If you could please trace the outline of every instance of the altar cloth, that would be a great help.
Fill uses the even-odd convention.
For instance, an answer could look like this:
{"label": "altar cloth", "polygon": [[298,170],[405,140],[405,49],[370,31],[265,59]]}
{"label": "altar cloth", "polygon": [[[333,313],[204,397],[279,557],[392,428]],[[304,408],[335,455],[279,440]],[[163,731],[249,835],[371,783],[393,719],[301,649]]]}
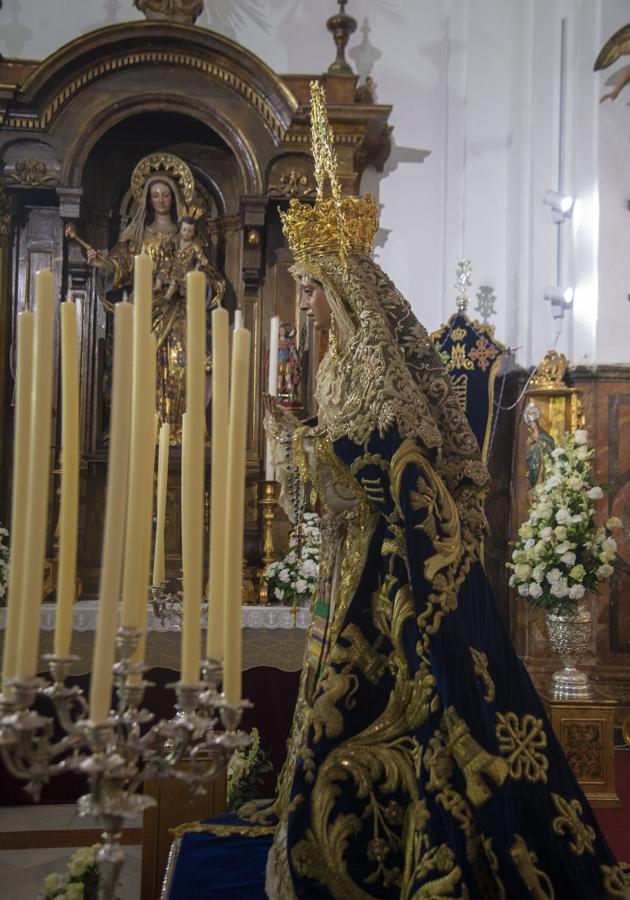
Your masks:
{"label": "altar cloth", "polygon": [[186,831],[176,839],[171,849],[160,900],[246,900],[268,900],[264,887],[267,856],[273,839],[273,827],[251,825],[234,814],[227,814],[207,822],[195,823],[189,827],[201,829],[197,831]]}

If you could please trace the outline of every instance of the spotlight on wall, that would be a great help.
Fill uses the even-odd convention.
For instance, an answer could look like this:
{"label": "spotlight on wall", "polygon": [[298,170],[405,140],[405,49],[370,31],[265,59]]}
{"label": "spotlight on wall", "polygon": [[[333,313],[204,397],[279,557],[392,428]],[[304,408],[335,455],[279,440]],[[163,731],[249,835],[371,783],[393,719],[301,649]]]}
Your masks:
{"label": "spotlight on wall", "polygon": [[554,318],[561,318],[564,314],[564,310],[572,307],[574,295],[574,291],[573,287],[555,286],[548,286],[544,292],[543,298],[551,302],[552,314]]}
{"label": "spotlight on wall", "polygon": [[570,195],[563,194],[557,191],[547,190],[543,196],[543,202],[550,207],[551,211],[552,219],[556,224],[560,224],[566,219],[570,217],[574,206],[574,198]]}

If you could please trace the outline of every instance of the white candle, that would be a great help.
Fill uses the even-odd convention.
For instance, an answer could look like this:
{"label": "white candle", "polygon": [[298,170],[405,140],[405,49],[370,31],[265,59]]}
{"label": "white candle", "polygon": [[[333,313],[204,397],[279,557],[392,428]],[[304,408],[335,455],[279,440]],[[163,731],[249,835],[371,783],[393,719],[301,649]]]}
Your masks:
{"label": "white candle", "polygon": [[270,320],[269,349],[268,393],[273,396],[277,396],[278,362],[279,340],[279,316],[273,316]]}
{"label": "white candle", "polygon": [[186,519],[185,538],[183,549],[183,608],[181,678],[184,683],[198,682],[200,672],[201,642],[201,606],[203,571],[204,452],[205,444],[205,370],[206,312],[205,308],[206,278],[202,272],[191,271],[187,275],[187,312],[186,335],[187,360],[186,377],[186,422],[184,515]]}
{"label": "white candle", "polygon": [[243,325],[243,321],[242,312],[240,309],[236,309],[234,315],[234,330],[242,329]]}
{"label": "white candle", "polygon": [[230,392],[228,448],[228,499],[226,523],[225,592],[226,601],[224,623],[224,691],[228,703],[237,703],[241,696],[241,651],[242,641],[241,622],[246,456],[246,444],[249,403],[250,332],[243,329],[234,332]]}
{"label": "white candle", "polygon": [[61,414],[62,424],[61,457],[61,491],[59,525],[59,561],[58,565],[54,651],[56,656],[67,656],[70,651],[72,628],[72,616],[75,597],[77,537],[79,494],[79,386],[76,307],[72,301],[61,303],[61,358],[62,380]]}
{"label": "white candle", "polygon": [[143,487],[146,482],[146,468],[150,450],[149,444],[152,430],[147,428],[147,415],[152,414],[155,402],[155,382],[149,383],[148,375],[150,346],[148,338],[151,332],[152,266],[148,255],[143,254],[135,257],[134,263],[133,344],[133,362],[131,428],[129,472],[124,563],[122,626],[137,629],[139,608],[138,597],[142,590],[141,575],[141,556],[138,552],[138,540],[143,531],[143,518],[146,507],[143,496]]}
{"label": "white candle", "polygon": [[34,313],[25,310],[17,318],[17,362],[14,431],[9,582],[7,604],[7,616],[4,645],[2,673],[3,689],[6,693],[5,682],[16,674],[17,644],[20,625],[21,601],[20,591],[25,563],[25,533],[27,502],[31,399],[34,327]]}
{"label": "white candle", "polygon": [[165,581],[165,522],[168,474],[170,427],[169,423],[165,422],[160,426],[158,460],[157,494],[156,505],[157,512],[153,572],[153,584],[158,585]]}
{"label": "white candle", "polygon": [[[268,393],[273,396],[277,396],[278,362],[279,338],[279,316],[273,316],[270,321],[269,348],[268,387]],[[267,481],[275,481],[275,471],[271,451],[270,443],[267,439],[266,448],[265,477]]]}
{"label": "white candle", "polygon": [[28,497],[26,514],[25,543],[28,560],[23,573],[20,605],[21,609],[17,659],[17,675],[26,678],[34,677],[37,672],[40,630],[40,612],[43,596],[43,573],[46,548],[50,467],[53,369],[54,274],[49,269],[36,272],[35,285],[36,308],[35,312],[34,363],[28,472]]}
{"label": "white candle", "polygon": [[118,604],[121,582],[129,458],[129,437],[131,405],[132,359],[132,306],[128,303],[122,302],[116,305],[114,313],[114,346],[111,414],[103,545],[99,589],[99,601],[89,700],[90,718],[97,722],[106,719],[110,709]]}
{"label": "white candle", "polygon": [[208,593],[208,623],[206,653],[208,659],[223,660],[223,613],[225,602],[224,568],[226,527],[228,448],[228,395],[229,391],[228,348],[228,337],[229,317],[226,309],[215,309],[212,314],[212,436],[210,537]]}

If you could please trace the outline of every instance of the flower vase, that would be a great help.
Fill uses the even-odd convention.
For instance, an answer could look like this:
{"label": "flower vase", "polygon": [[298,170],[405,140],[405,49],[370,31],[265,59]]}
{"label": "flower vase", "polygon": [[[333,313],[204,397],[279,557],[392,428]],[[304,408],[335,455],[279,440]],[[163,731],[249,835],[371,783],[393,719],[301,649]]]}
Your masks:
{"label": "flower vase", "polygon": [[553,698],[559,700],[580,700],[589,699],[593,696],[588,674],[578,669],[577,664],[589,648],[592,631],[592,613],[586,604],[579,604],[576,613],[563,615],[547,612],[545,617],[551,646],[554,651],[562,660],[563,668],[554,673],[551,680],[550,693]]}

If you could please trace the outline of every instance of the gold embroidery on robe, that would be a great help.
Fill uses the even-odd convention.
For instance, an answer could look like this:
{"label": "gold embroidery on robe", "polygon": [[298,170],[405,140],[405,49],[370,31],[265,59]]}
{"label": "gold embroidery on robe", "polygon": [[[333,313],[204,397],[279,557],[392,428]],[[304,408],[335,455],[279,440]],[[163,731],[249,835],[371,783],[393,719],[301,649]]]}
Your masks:
{"label": "gold embroidery on robe", "polygon": [[554,900],[555,894],[552,883],[544,871],[535,867],[538,860],[536,854],[530,851],[523,837],[517,834],[515,842],[510,851],[516,867],[525,885],[531,893],[533,900]]}
{"label": "gold embroidery on robe", "polygon": [[484,683],[486,688],[486,692],[483,699],[490,703],[494,702],[496,692],[494,682],[489,673],[487,654],[474,648],[469,647],[473,659],[474,671],[480,677]]}
{"label": "gold embroidery on robe", "polygon": [[514,712],[501,713],[496,712],[496,732],[501,753],[506,757],[511,777],[515,779],[524,778],[530,782],[547,781],[548,760],[544,752],[547,747],[547,739],[542,720],[531,714],[525,714],[521,721]]}
{"label": "gold embroidery on robe", "polygon": [[568,800],[553,792],[551,796],[554,804],[560,815],[554,818],[552,822],[554,831],[558,834],[565,834],[571,838],[569,845],[575,854],[579,856],[585,852],[594,853],[595,832],[593,828],[582,821],[581,817],[583,812],[581,803],[576,799]]}

